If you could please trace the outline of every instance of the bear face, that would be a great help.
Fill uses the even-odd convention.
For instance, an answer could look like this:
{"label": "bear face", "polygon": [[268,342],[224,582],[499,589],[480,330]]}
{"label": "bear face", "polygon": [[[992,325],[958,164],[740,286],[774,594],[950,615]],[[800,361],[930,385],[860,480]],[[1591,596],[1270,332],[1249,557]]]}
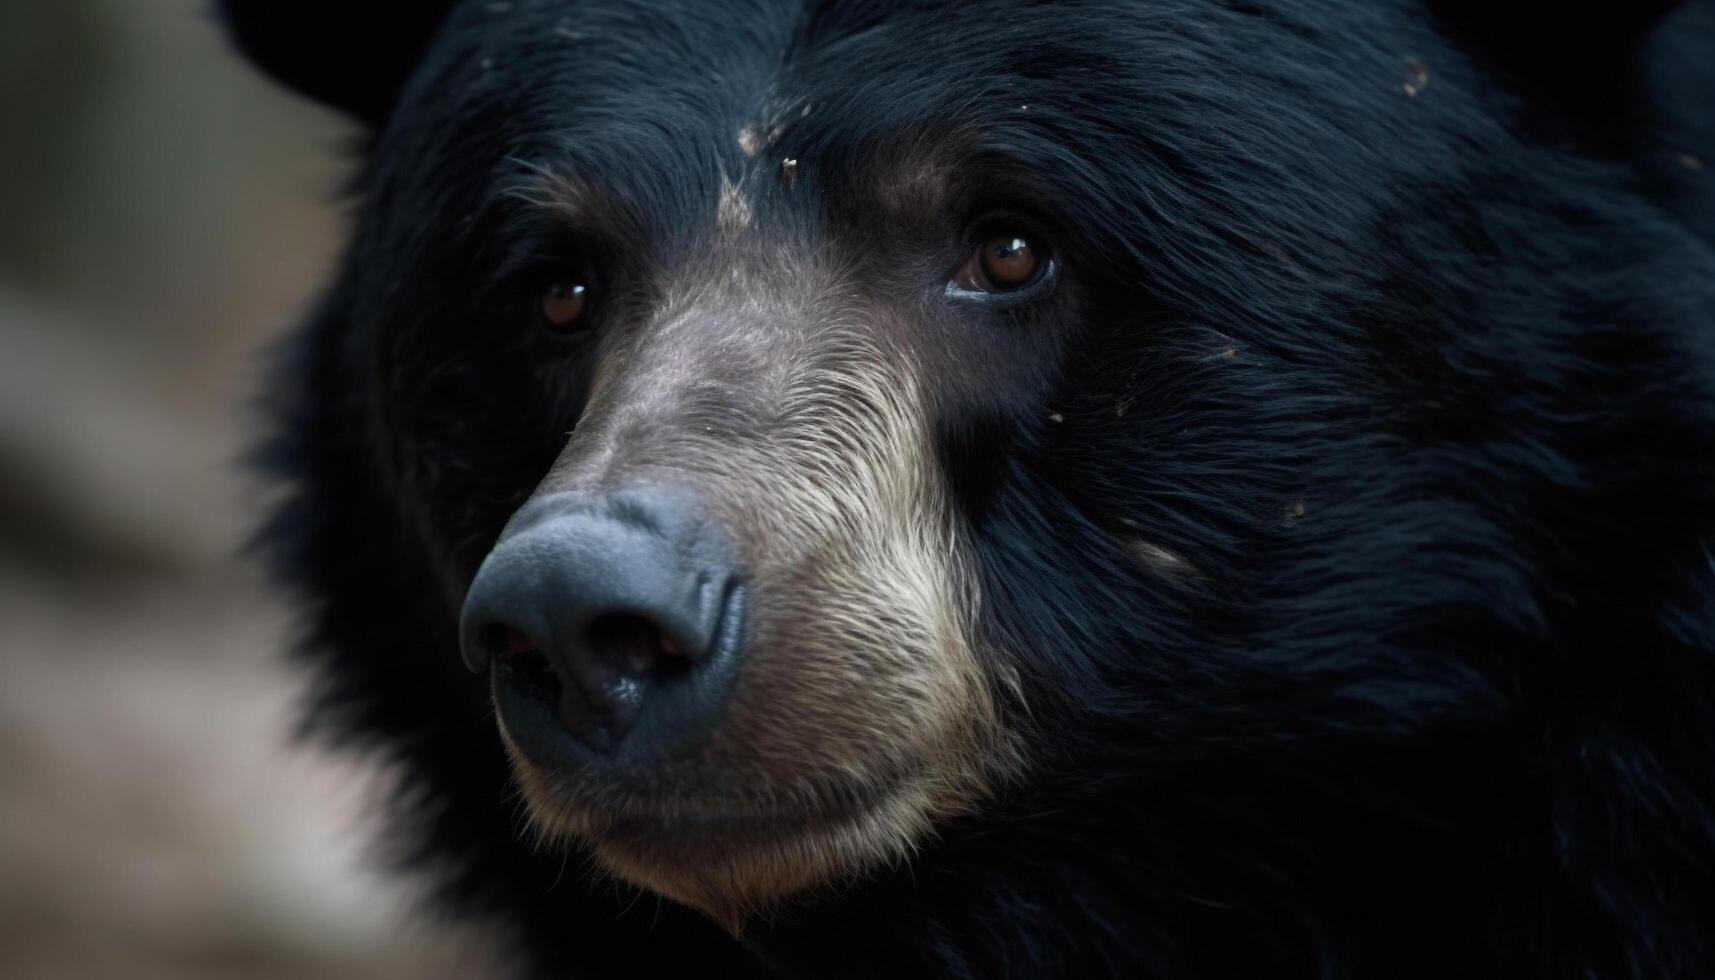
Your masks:
{"label": "bear face", "polygon": [[[537,836],[588,852],[595,870],[713,917],[758,959],[669,915],[687,960],[828,974],[1230,975],[1283,970],[1504,973],[1549,959],[1570,971],[1638,960],[1691,963],[1699,938],[1679,906],[1710,894],[1698,861],[1663,864],[1663,853],[1710,854],[1705,783],[1673,775],[1708,757],[1678,737],[1708,717],[1715,478],[1709,219],[1649,180],[1670,145],[1703,147],[1697,127],[1639,138],[1566,106],[1557,80],[1490,69],[1460,32],[1470,11],[1408,5],[472,3],[383,16],[312,3],[293,14],[228,3],[239,42],[282,79],[370,122],[353,243],[321,311],[287,361],[276,464],[300,489],[273,531],[287,571],[315,595],[331,717],[400,751],[437,803],[429,838],[547,946],[597,964],[658,962],[597,929],[628,902],[552,894],[560,862],[519,844],[497,787],[510,775]],[[1639,798],[1638,773],[1662,796],[1649,845],[1620,832],[1605,800]],[[1592,866],[1587,849],[1625,846],[1643,874]],[[1541,925],[1556,918],[1593,924],[1573,942]]]}

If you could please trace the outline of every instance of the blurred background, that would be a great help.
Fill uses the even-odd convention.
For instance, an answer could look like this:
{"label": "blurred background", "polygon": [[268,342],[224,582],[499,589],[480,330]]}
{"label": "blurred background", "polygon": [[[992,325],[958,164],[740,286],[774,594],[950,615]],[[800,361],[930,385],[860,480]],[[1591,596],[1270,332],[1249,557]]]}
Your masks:
{"label": "blurred background", "polygon": [[383,774],[358,759],[326,755],[291,738],[304,680],[285,664],[290,612],[240,551],[271,491],[236,462],[259,427],[253,406],[269,343],[309,304],[338,247],[345,216],[336,202],[351,132],[339,119],[284,95],[244,68],[229,51],[198,0],[0,0],[0,977],[485,977],[497,974],[489,938],[416,910],[412,888],[370,860]]}

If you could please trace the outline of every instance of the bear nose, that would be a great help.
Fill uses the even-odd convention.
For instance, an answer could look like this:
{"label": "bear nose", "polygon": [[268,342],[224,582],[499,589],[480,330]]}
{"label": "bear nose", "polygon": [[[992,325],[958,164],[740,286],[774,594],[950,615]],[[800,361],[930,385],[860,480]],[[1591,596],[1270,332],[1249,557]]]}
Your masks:
{"label": "bear nose", "polygon": [[557,493],[533,499],[515,515],[476,574],[461,613],[461,647],[466,664],[474,671],[490,670],[495,707],[516,748],[544,766],[588,763],[580,748],[629,761],[697,748],[719,719],[736,675],[742,627],[743,587],[728,539],[715,523],[703,517],[695,495],[679,488],[645,487],[605,494]]}

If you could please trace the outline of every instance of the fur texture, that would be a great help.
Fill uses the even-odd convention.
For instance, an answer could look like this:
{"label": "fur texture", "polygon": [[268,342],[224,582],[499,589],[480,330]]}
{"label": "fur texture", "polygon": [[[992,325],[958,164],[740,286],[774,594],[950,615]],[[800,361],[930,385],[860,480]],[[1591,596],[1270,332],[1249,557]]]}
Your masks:
{"label": "fur texture", "polygon": [[[267,533],[279,568],[307,596],[321,729],[394,755],[409,778],[399,804],[401,859],[437,868],[448,904],[510,925],[541,976],[1358,977],[1685,977],[1715,963],[1715,281],[1715,10],[1703,0],[1605,16],[1498,17],[1485,4],[1303,0],[531,2],[452,4],[420,58],[413,28],[338,57],[256,30],[270,4],[229,0],[226,13],[264,68],[374,124],[355,194],[358,226],[336,282],[283,356],[268,465],[295,489]],[[827,360],[798,441],[781,447],[754,411],[730,423],[730,467],[800,451],[828,455],[830,500],[769,526],[783,536],[863,518],[850,541],[872,540],[897,586],[907,605],[959,623],[919,682],[936,711],[993,711],[941,751],[971,784],[898,828],[895,860],[830,867],[731,935],[695,911],[610,879],[583,854],[533,846],[481,681],[459,665],[454,621],[470,576],[508,517],[556,467],[594,391],[620,384],[624,352],[687,308],[807,330],[803,310],[834,318],[865,357]],[[1030,216],[1055,251],[1055,295],[1033,306],[960,314],[940,301],[945,245],[995,207]],[[631,288],[588,349],[548,348],[528,330],[537,269],[593,253]],[[735,512],[757,511],[758,474],[729,470]],[[335,36],[349,12],[305,6]],[[679,361],[687,379],[733,365]]]}

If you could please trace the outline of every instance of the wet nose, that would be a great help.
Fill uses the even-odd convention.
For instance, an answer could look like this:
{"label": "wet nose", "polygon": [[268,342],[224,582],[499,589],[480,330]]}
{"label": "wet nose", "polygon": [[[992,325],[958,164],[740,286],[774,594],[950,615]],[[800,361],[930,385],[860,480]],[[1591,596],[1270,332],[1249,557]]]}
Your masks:
{"label": "wet nose", "polygon": [[728,537],[703,512],[694,493],[679,488],[643,487],[603,494],[557,493],[533,499],[515,515],[480,568],[467,595],[460,622],[464,661],[474,671],[489,670],[497,712],[516,748],[544,766],[588,764],[589,752],[630,761],[693,750],[704,742],[725,708],[739,665],[744,590]]}

